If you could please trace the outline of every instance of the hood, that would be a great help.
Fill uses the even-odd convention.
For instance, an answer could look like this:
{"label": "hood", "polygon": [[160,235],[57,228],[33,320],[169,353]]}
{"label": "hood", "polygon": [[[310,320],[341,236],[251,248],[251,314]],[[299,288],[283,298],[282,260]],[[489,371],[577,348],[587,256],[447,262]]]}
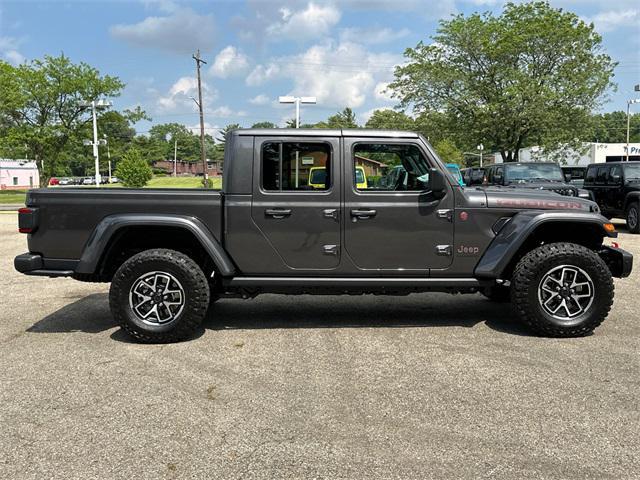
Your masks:
{"label": "hood", "polygon": [[487,207],[492,208],[514,209],[561,210],[567,210],[598,213],[599,209],[596,203],[591,201],[576,197],[563,196],[557,193],[545,190],[525,188],[493,187],[485,188],[487,199]]}

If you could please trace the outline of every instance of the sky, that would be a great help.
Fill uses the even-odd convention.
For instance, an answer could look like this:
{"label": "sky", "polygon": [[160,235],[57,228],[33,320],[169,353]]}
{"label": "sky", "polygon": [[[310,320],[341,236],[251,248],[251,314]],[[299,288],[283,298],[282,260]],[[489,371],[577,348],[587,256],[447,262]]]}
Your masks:
{"label": "sky", "polygon": [[[294,116],[293,108],[276,102],[279,95],[317,96],[317,104],[302,107],[301,122],[308,123],[320,121],[347,106],[353,108],[360,123],[364,123],[375,109],[394,107],[397,103],[384,89],[393,78],[393,67],[403,62],[403,51],[421,41],[429,42],[440,21],[453,14],[491,11],[499,14],[504,3],[496,0],[356,0],[330,1],[286,0],[202,1],[157,0],[69,1],[0,0],[0,58],[14,64],[49,55],[65,54],[75,62],[83,61],[97,68],[102,73],[116,76],[126,83],[123,94],[113,101],[116,109],[142,107],[154,120],[135,125],[139,133],[146,133],[153,123],[178,122],[195,129],[198,124],[197,108],[191,97],[197,95],[193,54],[198,48],[207,64],[202,67],[206,129],[214,135],[219,127],[235,122],[246,128],[259,121],[268,121],[281,125]],[[627,100],[634,97],[634,85],[640,83],[640,2],[632,0],[557,0],[550,4],[574,12],[593,25],[602,36],[605,50],[619,64],[615,72],[616,92],[609,92],[603,111],[625,110]]]}

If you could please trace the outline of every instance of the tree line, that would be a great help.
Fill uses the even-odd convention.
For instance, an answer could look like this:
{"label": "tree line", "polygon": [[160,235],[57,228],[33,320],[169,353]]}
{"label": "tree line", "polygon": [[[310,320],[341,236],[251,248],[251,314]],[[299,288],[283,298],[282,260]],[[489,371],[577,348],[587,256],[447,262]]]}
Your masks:
{"label": "tree line", "polygon": [[[428,138],[446,162],[462,163],[464,152],[475,152],[478,144],[483,143],[486,152],[499,152],[504,161],[517,161],[520,148],[535,145],[551,150],[586,142],[624,142],[626,138],[626,113],[619,111],[596,115],[614,86],[613,73],[616,63],[604,52],[600,35],[574,13],[551,7],[546,1],[507,3],[499,15],[488,13],[459,14],[441,22],[430,43],[421,42],[405,51],[406,62],[395,69],[395,80],[388,85],[388,93],[398,100],[396,108],[376,110],[364,123],[360,123],[352,109],[346,108],[318,123],[301,125],[307,128],[364,128],[413,130]],[[91,111],[85,104],[93,99],[118,97],[126,85],[117,77],[103,74],[86,63],[74,63],[63,54],[57,57],[49,56],[16,66],[0,60],[0,156],[6,158],[28,158],[37,160],[44,183],[52,176],[91,174],[93,163],[90,147],[83,145],[83,140],[92,139]],[[101,147],[101,170],[105,171],[109,155],[114,165],[131,150],[147,162],[173,158],[176,142],[178,160],[196,162],[200,157],[199,135],[178,122],[153,125],[147,133],[136,132],[135,125],[142,120],[152,120],[142,107],[128,110],[105,109],[98,112],[98,130],[106,145]],[[242,125],[230,123],[216,136],[207,133],[205,140],[206,158],[221,160],[224,154],[224,134]],[[631,117],[631,141],[640,141],[640,114]],[[278,128],[272,122],[259,122],[249,126],[256,128]],[[296,126],[292,119],[285,126]]]}

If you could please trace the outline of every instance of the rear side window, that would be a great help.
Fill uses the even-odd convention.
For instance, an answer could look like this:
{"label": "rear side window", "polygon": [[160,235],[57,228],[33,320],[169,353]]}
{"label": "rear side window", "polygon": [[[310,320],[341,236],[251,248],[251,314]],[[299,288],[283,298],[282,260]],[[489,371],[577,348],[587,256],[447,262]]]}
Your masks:
{"label": "rear side window", "polygon": [[596,172],[596,167],[589,167],[586,174],[585,181],[586,182],[591,183],[595,182]]}
{"label": "rear side window", "polygon": [[262,145],[262,188],[267,191],[297,191],[328,190],[331,186],[332,181],[331,150],[330,145],[323,143],[289,142],[267,142]]}
{"label": "rear side window", "polygon": [[608,168],[606,167],[599,167],[597,171],[596,182],[599,183],[605,183],[606,181],[607,176],[608,172]]}

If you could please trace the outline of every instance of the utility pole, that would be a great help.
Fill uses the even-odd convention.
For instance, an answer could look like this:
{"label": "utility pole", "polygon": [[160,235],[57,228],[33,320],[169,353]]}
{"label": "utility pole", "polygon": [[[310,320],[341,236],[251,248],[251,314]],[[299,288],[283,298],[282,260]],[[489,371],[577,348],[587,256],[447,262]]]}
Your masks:
{"label": "utility pole", "polygon": [[196,61],[198,92],[198,99],[197,104],[199,109],[200,123],[200,135],[201,153],[201,157],[203,168],[204,188],[208,188],[208,178],[205,145],[205,139],[204,120],[202,96],[201,75],[201,63],[208,63],[200,58],[200,51],[198,49],[196,54],[191,57]]}
{"label": "utility pole", "polygon": [[108,174],[109,184],[113,183],[112,182],[112,174],[111,165],[110,152],[108,138],[106,134],[103,134],[104,139],[106,143],[107,150],[108,164]]}

